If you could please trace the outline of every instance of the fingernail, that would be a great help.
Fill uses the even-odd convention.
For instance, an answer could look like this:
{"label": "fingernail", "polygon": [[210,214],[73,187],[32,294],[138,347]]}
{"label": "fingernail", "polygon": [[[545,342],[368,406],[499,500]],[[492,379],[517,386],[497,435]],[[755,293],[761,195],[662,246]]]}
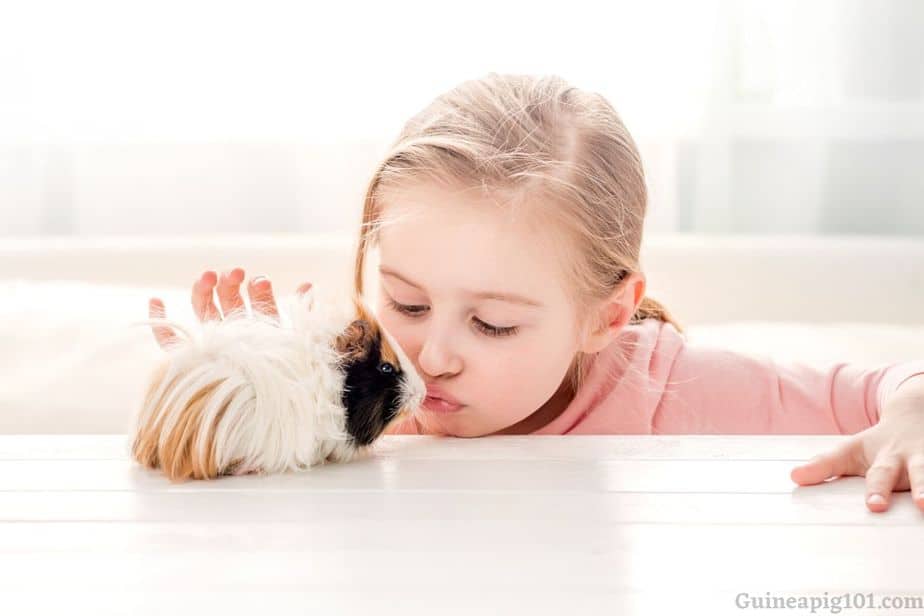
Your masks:
{"label": "fingernail", "polygon": [[263,281],[267,280],[266,277],[261,275],[262,276],[257,276],[252,279],[252,282],[254,285],[258,284]]}
{"label": "fingernail", "polygon": [[874,505],[882,505],[886,503],[885,499],[882,495],[878,494],[873,494],[868,497],[868,503]]}

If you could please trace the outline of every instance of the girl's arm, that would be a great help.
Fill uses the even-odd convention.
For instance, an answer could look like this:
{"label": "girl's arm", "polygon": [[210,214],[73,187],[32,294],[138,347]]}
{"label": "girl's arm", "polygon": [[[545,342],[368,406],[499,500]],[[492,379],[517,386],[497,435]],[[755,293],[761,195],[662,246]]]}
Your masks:
{"label": "girl's arm", "polygon": [[653,432],[853,434],[877,424],[887,399],[905,382],[917,375],[924,375],[924,360],[868,366],[844,362],[839,362],[820,367],[799,362],[779,362],[766,357],[746,355],[722,349],[684,345],[679,351],[670,374],[661,407],[653,418]]}
{"label": "girl's arm", "polygon": [[883,392],[883,405],[878,424],[844,440],[831,450],[818,455],[791,471],[791,479],[802,486],[821,483],[833,476],[857,475],[866,477],[866,503],[870,511],[883,512],[889,508],[893,491],[911,490],[913,499],[919,508],[924,512],[924,375],[918,374],[908,375],[910,370],[896,371]]}
{"label": "girl's arm", "polygon": [[911,490],[914,502],[924,512],[924,360],[893,363],[871,367],[839,362],[820,368],[800,363],[779,363],[766,358],[751,357],[720,350],[680,345],[670,377],[683,381],[681,399],[659,403],[662,415],[654,414],[654,424],[689,430],[747,433],[762,431],[769,433],[837,433],[850,435],[835,447],[792,469],[790,478],[799,485],[814,485],[836,476],[865,476],[865,505],[875,513],[889,509],[893,491]]}

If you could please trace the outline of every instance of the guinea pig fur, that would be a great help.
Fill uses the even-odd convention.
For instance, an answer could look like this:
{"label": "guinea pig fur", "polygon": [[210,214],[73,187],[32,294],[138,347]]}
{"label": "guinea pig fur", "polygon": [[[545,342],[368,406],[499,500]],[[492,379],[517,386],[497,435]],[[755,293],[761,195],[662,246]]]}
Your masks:
{"label": "guinea pig fur", "polygon": [[426,386],[401,348],[356,295],[347,305],[315,302],[314,290],[291,296],[277,319],[260,312],[232,311],[222,320],[205,320],[195,332],[170,319],[149,319],[139,323],[171,326],[178,335],[152,373],[138,413],[131,457],[147,468],[161,469],[171,481],[215,478],[222,475],[263,474],[301,470],[330,461],[349,461],[362,453],[394,422],[416,412],[426,395]]}

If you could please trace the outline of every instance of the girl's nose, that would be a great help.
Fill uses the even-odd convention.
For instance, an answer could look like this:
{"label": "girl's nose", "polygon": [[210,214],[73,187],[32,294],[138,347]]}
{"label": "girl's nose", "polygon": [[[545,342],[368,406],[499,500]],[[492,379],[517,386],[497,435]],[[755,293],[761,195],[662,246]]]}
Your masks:
{"label": "girl's nose", "polygon": [[462,362],[451,339],[451,335],[435,335],[431,333],[424,341],[418,357],[419,368],[428,375],[434,377],[446,374],[452,375],[461,371]]}

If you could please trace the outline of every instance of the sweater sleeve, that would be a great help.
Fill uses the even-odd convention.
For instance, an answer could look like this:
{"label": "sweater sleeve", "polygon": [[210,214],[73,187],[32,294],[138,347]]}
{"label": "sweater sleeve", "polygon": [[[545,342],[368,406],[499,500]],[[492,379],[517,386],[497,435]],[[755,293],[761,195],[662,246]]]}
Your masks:
{"label": "sweater sleeve", "polygon": [[907,379],[924,372],[924,360],[869,366],[843,362],[832,363],[822,367],[799,362],[779,362],[763,356],[744,354],[707,346],[683,345],[676,357],[661,399],[652,418],[652,432],[671,433],[852,434],[877,424],[885,400]]}

